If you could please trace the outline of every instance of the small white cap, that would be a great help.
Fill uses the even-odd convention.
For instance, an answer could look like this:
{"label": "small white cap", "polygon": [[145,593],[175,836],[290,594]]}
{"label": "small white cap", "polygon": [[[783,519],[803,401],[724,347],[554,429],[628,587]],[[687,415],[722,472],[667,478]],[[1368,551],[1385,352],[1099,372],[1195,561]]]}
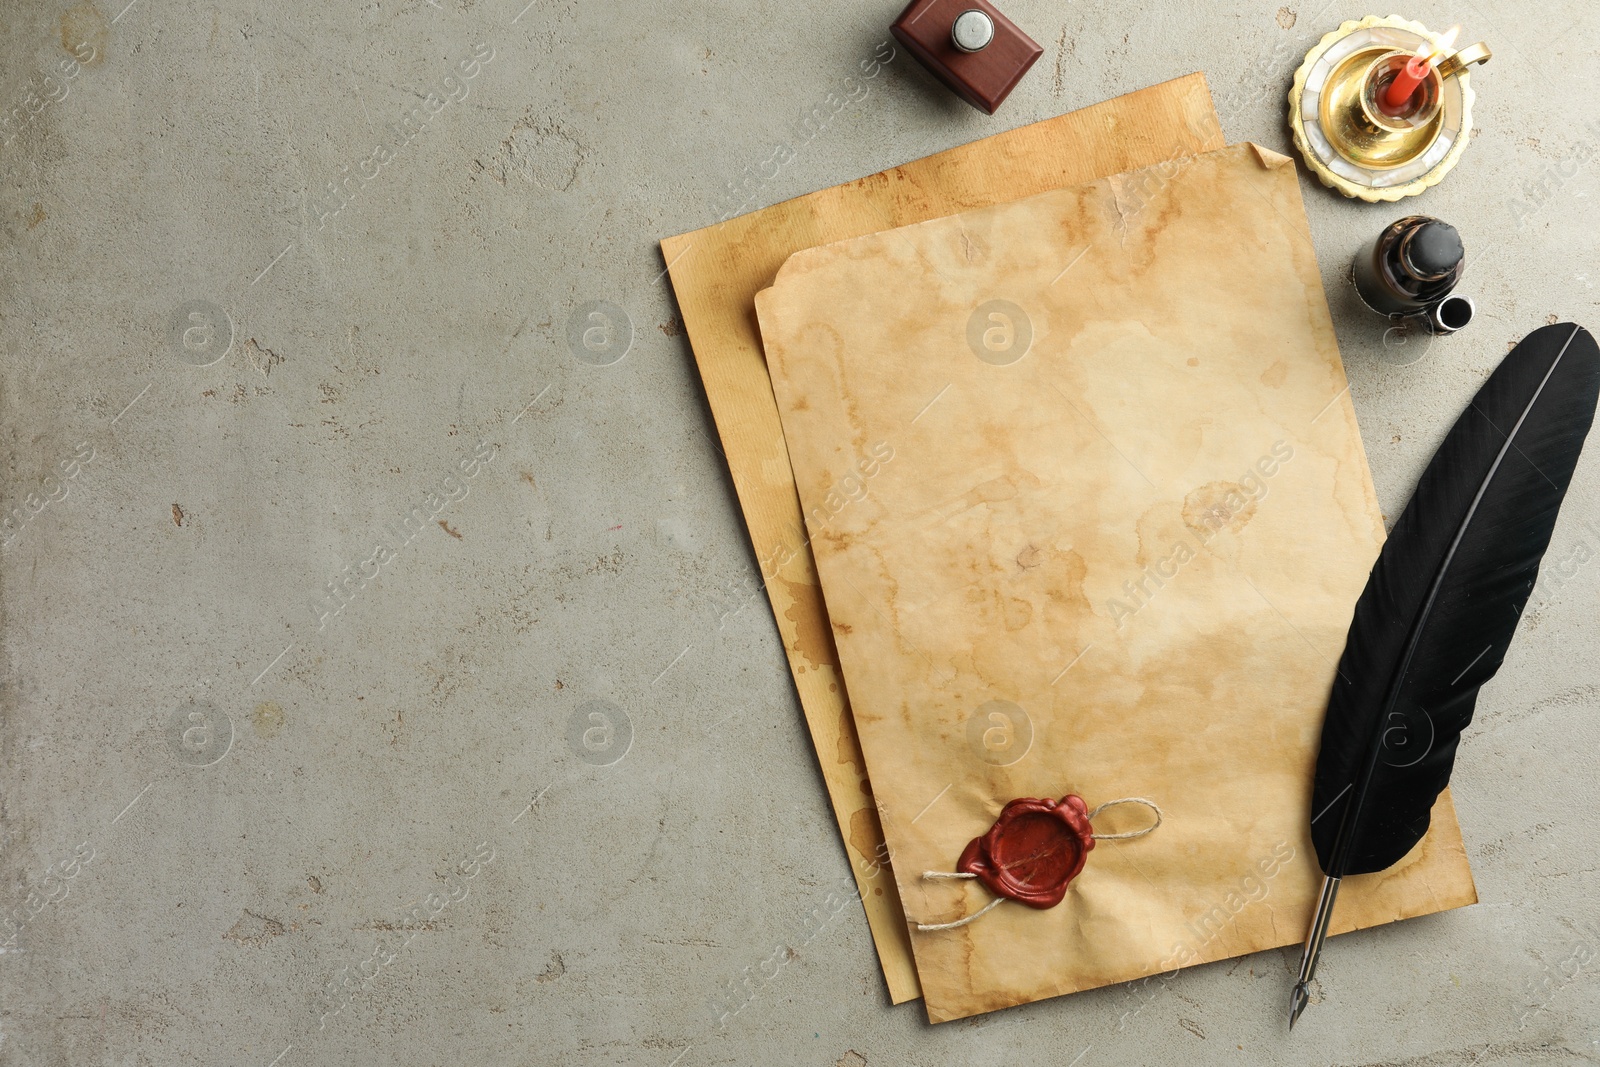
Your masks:
{"label": "small white cap", "polygon": [[969,53],[981,51],[991,43],[994,37],[994,25],[990,16],[981,10],[972,9],[959,14],[952,27],[952,42],[957,49]]}

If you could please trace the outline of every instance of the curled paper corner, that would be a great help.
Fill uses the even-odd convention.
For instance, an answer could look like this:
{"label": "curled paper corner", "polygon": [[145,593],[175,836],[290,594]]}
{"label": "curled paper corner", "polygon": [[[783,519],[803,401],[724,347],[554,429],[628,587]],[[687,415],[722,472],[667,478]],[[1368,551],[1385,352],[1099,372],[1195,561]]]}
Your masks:
{"label": "curled paper corner", "polygon": [[[760,329],[764,310],[774,298],[774,294],[777,288],[777,283],[787,265],[787,260],[784,265],[780,267],[778,274],[771,285],[761,289],[755,294],[753,302],[758,335],[760,335]],[[765,336],[761,334],[760,343],[763,354],[770,363],[771,353],[771,343]]]}
{"label": "curled paper corner", "polygon": [[[819,265],[830,261],[833,255],[828,244],[800,249],[787,256],[777,270],[768,286],[757,294],[758,307],[761,296],[768,294],[773,289],[813,270]],[[869,233],[861,236],[869,237],[873,235]]]}
{"label": "curled paper corner", "polygon": [[1255,153],[1262,167],[1269,170],[1275,170],[1287,165],[1292,165],[1293,161],[1291,157],[1278,153],[1253,142],[1246,142]]}

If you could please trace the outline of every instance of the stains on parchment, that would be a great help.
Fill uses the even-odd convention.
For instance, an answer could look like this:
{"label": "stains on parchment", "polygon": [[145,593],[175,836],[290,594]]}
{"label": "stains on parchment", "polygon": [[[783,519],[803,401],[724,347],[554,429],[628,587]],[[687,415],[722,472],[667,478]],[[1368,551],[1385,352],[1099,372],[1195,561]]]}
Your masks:
{"label": "stains on parchment", "polygon": [[1288,371],[1288,363],[1281,359],[1276,361],[1260,374],[1259,380],[1265,385],[1271,388],[1280,388],[1287,379]]}
{"label": "stains on parchment", "polygon": [[[1138,546],[1135,555],[1135,561],[1142,571],[1156,570],[1158,577],[1166,578],[1166,569],[1176,563],[1180,565],[1194,558],[1195,552],[1191,547],[1185,552],[1176,551],[1185,538],[1184,531],[1178,527],[1169,504],[1161,503],[1146,509],[1135,522],[1135,533]],[[1209,537],[1214,531],[1206,527],[1205,536]]]}
{"label": "stains on parchment", "polygon": [[260,948],[273,938],[282,935],[286,929],[281,922],[261,914],[246,909],[238,920],[222,937],[250,947]]}
{"label": "stains on parchment", "polygon": [[990,244],[981,236],[964,229],[960,232],[961,254],[964,261],[969,264],[988,261],[993,257],[993,250]]}
{"label": "stains on parchment", "polygon": [[1138,238],[1129,265],[1134,276],[1143,275],[1156,265],[1161,236],[1175,222],[1183,217],[1186,208],[1193,206],[1189,199],[1167,189],[1189,163],[1181,160],[1171,160],[1122,175],[1114,175],[1104,180],[1113,197],[1120,245],[1126,249],[1129,233],[1136,233]]}
{"label": "stains on parchment", "polygon": [[847,705],[841,711],[838,730],[837,753],[837,762],[841,764],[855,764],[857,778],[865,783],[867,771],[862,753],[857,740],[854,721],[850,710]]}
{"label": "stains on parchment", "polygon": [[996,593],[1003,622],[1008,632],[1014,632],[1023,628],[1032,620],[1033,608],[1030,602],[1021,598],[1002,594]]}
{"label": "stains on parchment", "polygon": [[1036,476],[1026,471],[1022,471],[1015,475],[1004,475],[979,484],[967,492],[961,499],[960,512],[982,505],[1000,503],[1016,498],[1022,488],[1037,489],[1043,484]]}
{"label": "stains on parchment", "polygon": [[1190,529],[1207,537],[1214,532],[1225,530],[1231,533],[1239,533],[1255,515],[1257,502],[1239,483],[1227,481],[1210,482],[1190,492],[1185,498],[1182,510],[1184,522]]}
{"label": "stains on parchment", "polygon": [[858,854],[870,860],[877,860],[883,853],[884,836],[875,807],[868,806],[853,812],[850,819],[848,841]]}
{"label": "stains on parchment", "polygon": [[[94,66],[103,61],[109,41],[110,22],[97,6],[89,0],[82,1],[64,11],[60,18],[60,35],[63,48],[86,66]],[[92,52],[82,48],[86,44],[92,48]],[[82,59],[82,55],[88,55],[89,59]]]}
{"label": "stains on parchment", "polygon": [[[965,593],[969,608],[982,621],[968,651],[955,655],[951,667],[986,678],[1004,678],[1015,666],[1017,632],[1029,627],[1045,627],[1052,632],[1077,633],[1094,618],[1095,614],[1084,588],[1089,568],[1078,550],[1044,544],[1037,564],[1030,569],[1005,571],[1013,553],[1010,547],[979,563],[973,572],[974,580]],[[1005,577],[1005,583],[996,587],[995,576]],[[1062,663],[1071,658],[1070,651]]]}
{"label": "stains on parchment", "polygon": [[1043,587],[1047,609],[1051,615],[1062,620],[1091,617],[1094,613],[1084,589],[1088,571],[1087,563],[1082,555],[1073,549],[1052,553]]}
{"label": "stains on parchment", "polygon": [[[781,577],[775,579],[784,585],[790,601],[784,616],[795,626],[795,637],[791,649],[807,660],[815,668],[836,665],[837,659],[832,634],[818,600],[820,591],[813,585],[789,580]],[[796,664],[796,673],[804,673],[806,667]]]}

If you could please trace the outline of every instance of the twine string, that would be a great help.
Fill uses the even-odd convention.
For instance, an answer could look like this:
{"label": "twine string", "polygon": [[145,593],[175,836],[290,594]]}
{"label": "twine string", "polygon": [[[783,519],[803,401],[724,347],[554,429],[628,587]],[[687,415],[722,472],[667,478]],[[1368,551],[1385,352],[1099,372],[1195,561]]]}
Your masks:
{"label": "twine string", "polygon": [[939,924],[917,924],[918,930],[922,932],[935,932],[959,928],[973,922],[1006,901],[1006,897],[996,897],[982,909],[961,919],[949,923]]}
{"label": "twine string", "polygon": [[1130,840],[1150,834],[1162,824],[1163,814],[1158,805],[1146,798],[1132,797],[1105,802],[1088,813],[1088,820],[1092,823],[1095,817],[1105,810],[1118,805],[1133,804],[1142,805],[1152,810],[1156,819],[1153,824],[1140,830],[1115,834],[1091,834],[1094,840]]}
{"label": "twine string", "polygon": [[[1087,817],[1092,826],[1093,819],[1107,809],[1119,805],[1136,804],[1148,807],[1155,814],[1154,822],[1149,826],[1138,830],[1113,834],[1090,834],[1094,840],[1130,840],[1145,836],[1155,831],[1163,822],[1163,812],[1155,802],[1142,797],[1131,797],[1104,802],[1088,813]],[[979,910],[953,922],[932,924],[916,923],[916,929],[921,932],[937,932],[961,928],[975,921],[1003,903],[1010,898],[998,896]],[[930,880],[961,880],[976,879],[977,875],[972,873],[933,871],[922,871],[922,878]]]}

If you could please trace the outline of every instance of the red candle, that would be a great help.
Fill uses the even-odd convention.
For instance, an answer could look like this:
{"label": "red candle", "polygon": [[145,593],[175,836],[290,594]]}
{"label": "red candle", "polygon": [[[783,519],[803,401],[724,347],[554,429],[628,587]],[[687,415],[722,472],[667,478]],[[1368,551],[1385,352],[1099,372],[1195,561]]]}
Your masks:
{"label": "red candle", "polygon": [[1432,72],[1432,59],[1426,55],[1418,55],[1412,57],[1397,75],[1386,91],[1382,101],[1386,111],[1397,114],[1404,111],[1421,82]]}
{"label": "red candle", "polygon": [[1440,38],[1435,45],[1426,46],[1418,51],[1399,72],[1381,97],[1380,104],[1383,110],[1392,115],[1397,115],[1404,112],[1421,84],[1430,74],[1435,65],[1451,50],[1460,31],[1460,26],[1455,26]]}

